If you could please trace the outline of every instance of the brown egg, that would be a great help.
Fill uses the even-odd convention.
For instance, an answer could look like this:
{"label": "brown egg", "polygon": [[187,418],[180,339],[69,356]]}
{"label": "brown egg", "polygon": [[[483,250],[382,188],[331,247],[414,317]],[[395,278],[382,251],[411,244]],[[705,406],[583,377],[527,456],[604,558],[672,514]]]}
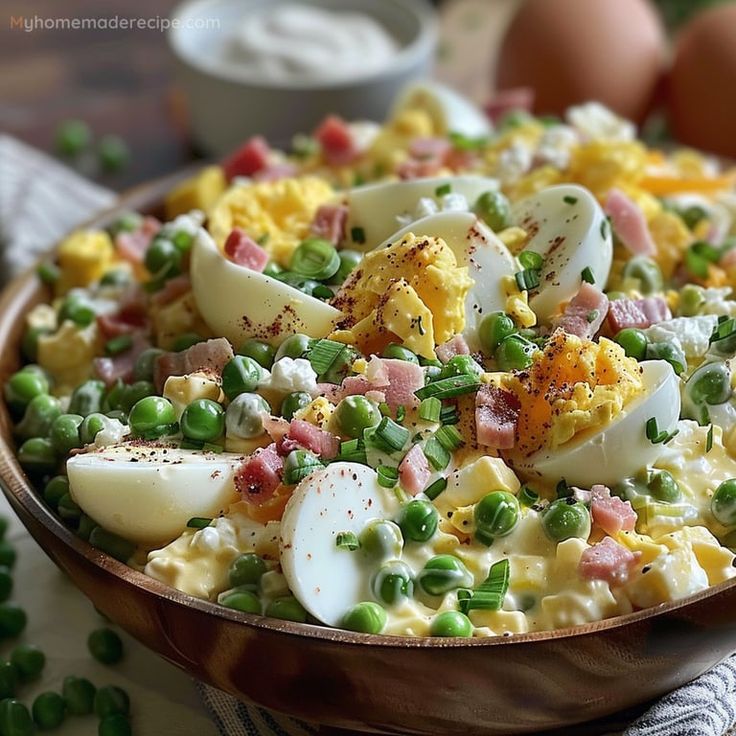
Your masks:
{"label": "brown egg", "polygon": [[665,53],[664,31],[658,16],[647,0],[526,0],[512,20],[501,48],[496,71],[496,89],[501,90],[517,87],[532,87],[536,94],[534,112],[561,114],[570,105],[592,100],[600,101],[618,113],[630,119],[641,121],[647,113],[664,65]]}
{"label": "brown egg", "polygon": [[676,43],[674,62],[669,76],[667,88],[670,120],[675,136],[685,144],[736,158],[736,3],[715,7],[698,15],[681,33]]}

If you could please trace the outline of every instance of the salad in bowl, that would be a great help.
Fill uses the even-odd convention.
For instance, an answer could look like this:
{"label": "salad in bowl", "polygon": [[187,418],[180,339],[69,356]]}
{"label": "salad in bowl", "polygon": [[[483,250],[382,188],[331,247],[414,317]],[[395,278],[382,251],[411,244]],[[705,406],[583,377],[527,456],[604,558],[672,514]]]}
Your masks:
{"label": "salad in bowl", "polygon": [[242,612],[369,633],[424,637],[490,637],[571,627],[679,600],[736,576],[736,402],[732,364],[736,346],[736,173],[691,150],[659,151],[637,139],[635,127],[594,103],[570,109],[564,121],[511,112],[494,127],[466,102],[426,84],[405,94],[383,126],[328,117],[311,135],[298,136],[288,154],[252,138],[222,164],[207,166],[167,194],[165,219],[131,212],[102,229],[74,231],[38,269],[50,298],[27,313],[22,348],[26,363],[3,387],[14,425],[19,461],[49,506],[84,540],[173,588]]}

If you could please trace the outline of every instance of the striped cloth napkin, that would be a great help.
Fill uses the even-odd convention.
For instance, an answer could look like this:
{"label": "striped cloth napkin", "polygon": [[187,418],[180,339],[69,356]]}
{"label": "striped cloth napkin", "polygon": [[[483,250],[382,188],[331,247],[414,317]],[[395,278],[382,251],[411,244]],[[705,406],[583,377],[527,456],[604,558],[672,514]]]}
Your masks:
{"label": "striped cloth napkin", "polygon": [[[29,266],[61,237],[96,211],[109,206],[115,201],[115,194],[92,183],[47,156],[6,135],[0,137],[0,277],[8,278]],[[632,723],[611,717],[609,732],[629,736],[736,736],[731,730],[736,722],[736,655],[693,682],[664,697]],[[198,688],[205,705],[222,736],[312,736],[336,732],[244,704],[220,691],[200,683]],[[591,730],[585,725],[567,730],[567,736],[591,736]]]}

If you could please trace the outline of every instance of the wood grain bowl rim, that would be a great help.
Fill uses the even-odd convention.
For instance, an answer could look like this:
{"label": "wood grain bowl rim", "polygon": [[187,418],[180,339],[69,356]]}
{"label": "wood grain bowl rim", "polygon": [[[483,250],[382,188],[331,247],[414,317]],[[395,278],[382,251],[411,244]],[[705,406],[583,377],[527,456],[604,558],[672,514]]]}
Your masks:
{"label": "wood grain bowl rim", "polygon": [[[154,579],[97,549],[78,537],[61,522],[44,503],[22,470],[15,456],[11,419],[4,401],[0,399],[0,488],[25,524],[20,508],[76,553],[101,571],[117,578],[121,583],[139,588],[152,595],[168,602],[249,627],[300,638],[320,639],[347,645],[405,649],[491,647],[576,638],[625,627],[631,624],[686,609],[690,606],[736,587],[736,578],[705,589],[686,598],[639,611],[562,629],[484,638],[449,638],[362,634],[318,625],[292,622],[236,611],[185,593]],[[39,284],[33,267],[9,283],[0,296],[0,383],[4,384],[7,377],[18,366],[19,344],[23,315],[29,306],[40,301],[47,291]],[[199,164],[133,189],[122,195],[117,204],[100,212],[80,227],[99,227],[124,210],[151,210],[160,206],[164,192],[202,166]]]}

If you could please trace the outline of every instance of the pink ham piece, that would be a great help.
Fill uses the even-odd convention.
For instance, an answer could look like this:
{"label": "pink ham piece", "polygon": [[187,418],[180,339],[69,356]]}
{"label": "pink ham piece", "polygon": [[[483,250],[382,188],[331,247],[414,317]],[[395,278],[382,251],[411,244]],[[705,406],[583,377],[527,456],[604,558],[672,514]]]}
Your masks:
{"label": "pink ham piece", "polygon": [[656,246],[653,240],[643,213],[636,203],[618,188],[612,188],[608,193],[603,209],[610,218],[613,229],[618,238],[629,251],[636,255],[650,256],[656,254]]}
{"label": "pink ham piece", "polygon": [[282,449],[281,444],[289,431],[290,423],[286,420],[280,417],[275,417],[265,412],[262,415],[262,420],[265,431],[276,444],[279,450]]}
{"label": "pink ham piece", "polygon": [[224,245],[224,252],[229,259],[236,264],[257,272],[262,273],[269,260],[269,254],[241,229],[236,227],[230,233]]}
{"label": "pink ham piece", "polygon": [[298,173],[298,167],[290,162],[281,162],[268,165],[254,174],[253,179],[259,182],[269,182],[294,176]]}
{"label": "pink ham piece", "polygon": [[191,289],[191,283],[189,275],[185,274],[167,280],[163,288],[156,292],[152,298],[152,302],[157,306],[164,306],[173,302]]}
{"label": "pink ham piece", "polygon": [[327,240],[336,246],[344,239],[348,215],[348,207],[345,205],[339,205],[329,204],[327,205],[321,205],[317,210],[311,226],[311,231],[315,236]]}
{"label": "pink ham piece", "polygon": [[670,319],[672,315],[665,301],[661,296],[634,299],[617,299],[610,302],[607,317],[609,327],[614,335],[624,328],[635,328],[644,329],[654,324]]}
{"label": "pink ham piece", "polygon": [[487,385],[483,385],[476,394],[476,404],[475,415],[477,443],[494,449],[510,449],[514,446],[520,403],[515,395],[498,387]]}
{"label": "pink ham piece", "polygon": [[579,291],[566,307],[564,312],[556,321],[556,327],[566,332],[584,339],[592,339],[601,327],[608,313],[609,303],[609,298],[593,285],[584,281]]}
{"label": "pink ham piece", "polygon": [[588,580],[603,580],[612,585],[620,585],[626,582],[637,560],[637,556],[610,537],[605,537],[602,541],[586,549],[583,553],[579,562],[578,571],[581,577]]}
{"label": "pink ham piece", "polygon": [[609,488],[598,483],[591,488],[591,513],[594,524],[610,535],[615,535],[622,531],[633,531],[638,518],[629,501],[625,501],[616,496],[612,496]]}
{"label": "pink ham piece", "polygon": [[399,482],[402,488],[413,496],[423,491],[427,484],[431,476],[431,472],[428,461],[422,449],[419,445],[414,445],[404,457],[398,467],[399,478]]}
{"label": "pink ham piece", "polygon": [[410,180],[435,176],[439,172],[443,165],[442,160],[434,158],[430,159],[417,159],[409,158],[398,165],[396,172],[400,179],[405,180]]}
{"label": "pink ham piece", "polygon": [[200,371],[207,373],[219,379],[225,366],[234,356],[233,349],[226,338],[215,338],[194,345],[179,353],[168,352],[158,357],[154,365],[154,383],[158,391],[161,392],[167,378],[171,376],[180,376]]}
{"label": "pink ham piece", "polygon": [[470,351],[469,347],[463,336],[459,334],[436,348],[436,353],[438,358],[442,363],[446,363],[452,358],[458,355],[469,355]]}
{"label": "pink ham piece", "polygon": [[295,419],[290,422],[289,430],[287,434],[287,439],[291,440],[303,448],[312,452],[320,457],[327,459],[333,458],[338,454],[340,446],[340,438],[329,432],[321,429],[303,420]]}
{"label": "pink ham piece", "polygon": [[347,123],[338,116],[330,115],[320,124],[314,134],[315,139],[319,142],[324,158],[330,166],[344,166],[353,162],[358,155],[358,151],[351,131]]}
{"label": "pink ham piece", "polygon": [[251,177],[262,169],[266,168],[269,162],[271,152],[268,142],[261,136],[256,136],[249,139],[222,163],[226,178],[230,181],[236,176]]}
{"label": "pink ham piece", "polygon": [[161,224],[155,217],[147,216],[136,230],[130,231],[121,231],[115,237],[115,246],[119,256],[130,263],[135,264],[139,264],[143,263],[145,255],[151,241],[161,228]]}
{"label": "pink ham piece", "polygon": [[270,499],[281,483],[281,478],[283,470],[283,458],[277,453],[275,445],[271,444],[267,447],[258,450],[246,459],[236,468],[234,478],[235,488],[242,496],[245,501],[251,504],[259,505]]}
{"label": "pink ham piece", "polygon": [[119,379],[127,383],[132,380],[135,363],[142,352],[151,346],[150,341],[140,332],[133,334],[133,342],[129,349],[113,357],[98,357],[94,359],[93,364],[95,373],[108,387],[114,384]]}
{"label": "pink ham piece", "polygon": [[534,89],[530,87],[519,87],[498,91],[494,96],[484,107],[484,110],[488,116],[494,123],[500,121],[508,112],[519,111],[531,112],[533,107],[535,95]]}
{"label": "pink ham piece", "polygon": [[450,141],[445,138],[423,137],[414,139],[410,144],[408,151],[410,156],[416,160],[433,160],[441,162],[449,153],[452,147]]}
{"label": "pink ham piece", "polygon": [[102,336],[106,339],[143,330],[148,327],[147,297],[140,285],[136,284],[128,288],[120,298],[118,309],[114,314],[101,315],[97,317],[97,325]]}

